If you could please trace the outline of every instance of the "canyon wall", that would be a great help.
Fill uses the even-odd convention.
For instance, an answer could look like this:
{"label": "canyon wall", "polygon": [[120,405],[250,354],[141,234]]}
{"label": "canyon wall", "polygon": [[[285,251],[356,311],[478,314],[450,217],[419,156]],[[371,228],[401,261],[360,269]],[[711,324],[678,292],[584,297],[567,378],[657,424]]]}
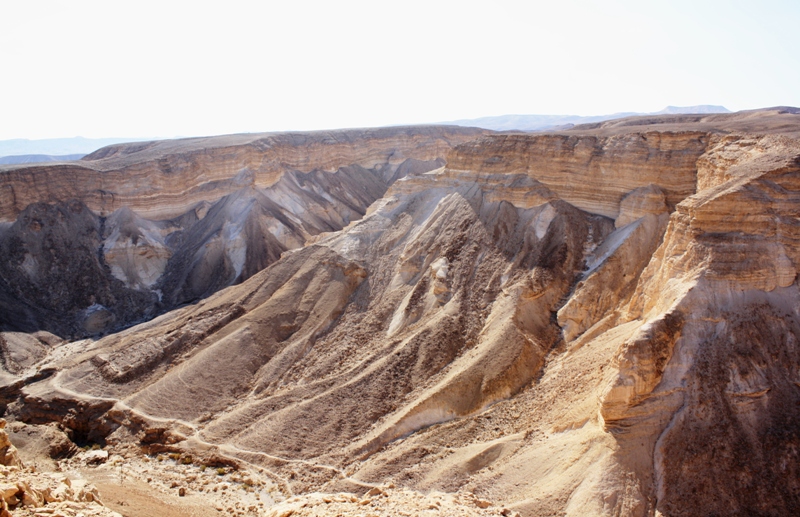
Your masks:
{"label": "canyon wall", "polygon": [[475,138],[487,131],[469,128],[428,126],[274,134],[252,134],[121,144],[101,149],[74,163],[9,166],[0,167],[0,221],[11,222],[30,204],[38,202],[50,203],[74,199],[81,201],[100,216],[106,216],[120,208],[127,207],[143,217],[161,220],[178,217],[200,202],[213,202],[246,186],[261,188],[272,186],[288,171],[308,173],[314,171],[334,172],[345,165],[358,165],[368,169],[380,169],[386,182],[405,159],[429,161],[445,157],[451,146]]}
{"label": "canyon wall", "polygon": [[484,133],[480,130],[434,126],[419,128],[396,128],[271,135],[248,135],[116,145],[96,152],[77,163],[0,168],[0,217],[17,219],[0,227],[0,328],[26,331],[45,330],[72,337],[100,334],[147,319],[179,305],[195,301],[249,277],[278,259],[284,251],[297,248],[318,234],[338,230],[362,216],[396,178],[440,167],[450,147]]}
{"label": "canyon wall", "polygon": [[620,201],[629,191],[652,184],[659,186],[665,192],[667,205],[671,207],[696,191],[696,162],[706,149],[708,134],[694,131],[662,132],[653,131],[604,137],[588,135],[495,135],[459,146],[447,158],[447,167],[451,174],[458,175],[468,171],[476,175],[519,173],[527,174],[555,192],[564,200],[583,210],[613,218],[618,217]]}

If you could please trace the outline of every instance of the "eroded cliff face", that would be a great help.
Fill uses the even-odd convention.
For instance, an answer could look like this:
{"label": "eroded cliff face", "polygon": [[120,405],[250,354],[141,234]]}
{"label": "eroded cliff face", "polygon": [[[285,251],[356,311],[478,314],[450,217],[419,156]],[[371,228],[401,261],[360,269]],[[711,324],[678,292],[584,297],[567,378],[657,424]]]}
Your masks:
{"label": "eroded cliff face", "polygon": [[[30,423],[57,421],[76,435],[118,446],[128,444],[258,465],[289,494],[366,490],[390,482],[408,489],[470,492],[524,515],[633,515],[794,514],[800,507],[797,452],[800,448],[800,296],[797,281],[800,198],[800,141],[774,134],[756,136],[684,130],[657,132],[650,128],[621,134],[496,135],[455,147],[445,166],[399,178],[356,220],[342,221],[342,230],[318,233],[310,244],[284,253],[264,270],[197,303],[94,342],[52,343],[7,335],[30,351],[6,365],[9,413]],[[140,239],[159,254],[158,228],[149,226]],[[234,211],[252,198],[244,193],[224,207]],[[255,225],[267,217],[263,211],[247,220]]]}
{"label": "eroded cliff face", "polygon": [[544,135],[534,138],[524,135],[495,135],[460,146],[448,158],[448,169],[454,172],[468,171],[479,174],[506,173],[525,173],[551,189],[566,201],[581,209],[615,219],[619,214],[621,198],[636,188],[655,184],[665,193],[667,205],[671,207],[696,191],[696,162],[706,149],[708,138],[706,133],[690,131],[630,133],[605,137],[561,134],[557,135]]}
{"label": "eroded cliff face", "polygon": [[276,135],[249,135],[118,145],[98,151],[77,164],[9,168],[0,172],[0,217],[17,217],[0,229],[0,328],[30,331],[41,329],[72,337],[100,334],[148,319],[168,309],[206,297],[220,289],[242,281],[274,262],[286,250],[299,248],[316,235],[337,230],[362,217],[369,205],[381,196],[395,179],[439,167],[451,146],[484,133],[480,130],[426,127]]}
{"label": "eroded cliff face", "polygon": [[399,166],[407,159],[429,161],[443,158],[452,146],[477,137],[487,131],[469,128],[429,126],[274,134],[249,134],[113,145],[99,150],[78,161],[65,164],[29,166],[6,166],[0,169],[0,221],[11,222],[31,203],[78,199],[101,216],[107,216],[125,206],[146,219],[162,220],[179,217],[200,203],[214,202],[246,186],[265,188],[275,185],[286,172],[335,172],[342,167],[356,164],[367,169],[377,169],[383,181],[389,183]]}
{"label": "eroded cliff face", "polygon": [[[716,177],[717,181],[707,181],[704,189],[680,203],[670,219],[664,241],[642,275],[622,320],[646,321],[636,336],[618,349],[619,373],[609,384],[600,404],[606,428],[619,428],[620,455],[628,455],[642,435],[649,436],[645,452],[651,451],[658,510],[670,515],[719,514],[789,514],[797,511],[799,487],[795,470],[797,449],[800,438],[800,416],[796,411],[798,400],[798,325],[797,255],[800,161],[800,147],[795,140],[770,136],[748,139],[715,138],[700,165],[698,178]],[[721,172],[718,164],[724,160],[731,164]],[[660,433],[641,433],[652,426]],[[726,479],[725,483],[709,483],[709,479]]]}

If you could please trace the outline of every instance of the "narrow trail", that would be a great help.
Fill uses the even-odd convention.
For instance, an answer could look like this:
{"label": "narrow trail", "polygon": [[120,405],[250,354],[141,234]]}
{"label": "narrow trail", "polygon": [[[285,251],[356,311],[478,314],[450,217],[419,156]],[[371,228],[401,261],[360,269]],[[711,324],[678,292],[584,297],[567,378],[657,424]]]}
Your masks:
{"label": "narrow trail", "polygon": [[[367,488],[376,488],[380,485],[359,480],[351,477],[343,470],[334,466],[306,460],[286,458],[258,451],[253,451],[240,448],[232,444],[215,444],[204,440],[197,435],[191,438],[198,443],[207,446],[214,447],[218,450],[229,452],[231,458],[243,461],[257,468],[264,468],[242,459],[240,455],[248,455],[262,457],[274,461],[283,462],[289,464],[301,464],[314,469],[327,470],[333,472],[342,480]],[[291,489],[288,480],[265,468],[265,471],[281,480],[290,496],[295,495]]]}
{"label": "narrow trail", "polygon": [[374,488],[380,485],[359,480],[351,477],[342,469],[335,466],[302,459],[282,457],[264,452],[244,449],[229,443],[214,443],[206,440],[202,437],[200,425],[181,419],[159,417],[147,414],[130,406],[125,402],[119,399],[82,394],[63,386],[58,380],[62,372],[58,372],[51,380],[54,389],[79,400],[100,400],[114,403],[117,410],[124,412],[138,419],[145,421],[184,426],[192,430],[193,434],[187,438],[187,442],[214,449],[222,456],[230,460],[242,462],[254,469],[265,474],[276,482],[289,497],[295,495],[288,480],[276,472],[247,460],[247,456],[264,458],[268,460],[289,464],[299,464],[313,469],[326,470],[334,473],[338,478],[358,486],[369,488]]}

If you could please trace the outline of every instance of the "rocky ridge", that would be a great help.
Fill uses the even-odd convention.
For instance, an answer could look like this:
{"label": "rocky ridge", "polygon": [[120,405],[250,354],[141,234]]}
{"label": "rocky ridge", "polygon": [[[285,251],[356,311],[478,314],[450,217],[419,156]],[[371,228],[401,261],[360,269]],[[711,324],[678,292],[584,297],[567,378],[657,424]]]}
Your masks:
{"label": "rocky ridge", "polygon": [[[469,493],[520,515],[610,515],[793,514],[800,506],[796,451],[800,449],[800,380],[798,263],[800,146],[786,110],[691,121],[643,122],[550,135],[492,135],[454,147],[443,167],[397,179],[360,219],[335,232],[322,233],[243,282],[191,305],[107,337],[45,347],[44,336],[4,335],[7,342],[27,343],[4,389],[9,414],[32,425],[55,421],[75,439],[151,454],[167,452],[263,472],[289,499],[273,511],[311,512],[332,510],[356,513],[367,492],[391,483],[402,488],[386,499],[431,504],[419,492]],[[754,118],[771,133],[740,132]]]}

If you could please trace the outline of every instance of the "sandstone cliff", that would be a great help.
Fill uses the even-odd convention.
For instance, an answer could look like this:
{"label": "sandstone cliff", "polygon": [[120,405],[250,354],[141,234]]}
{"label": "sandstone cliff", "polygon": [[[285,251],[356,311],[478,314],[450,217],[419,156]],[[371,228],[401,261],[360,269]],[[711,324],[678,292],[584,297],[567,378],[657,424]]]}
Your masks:
{"label": "sandstone cliff", "polygon": [[700,132],[685,131],[680,133],[661,132],[632,133],[607,137],[576,135],[545,135],[534,137],[523,135],[498,135],[459,146],[448,158],[448,170],[455,175],[466,170],[480,175],[489,174],[525,173],[556,192],[560,198],[583,210],[613,218],[618,217],[621,198],[636,188],[653,184],[659,186],[666,195],[667,205],[671,207],[695,191],[696,162],[706,148],[708,136]]}
{"label": "sandstone cliff", "polygon": [[72,199],[80,200],[100,216],[106,216],[125,206],[147,219],[165,220],[180,216],[199,203],[215,201],[248,185],[260,188],[271,187],[288,171],[309,173],[313,171],[334,172],[342,167],[356,164],[367,169],[379,169],[381,178],[387,183],[405,159],[429,161],[444,157],[451,146],[484,134],[484,130],[456,127],[422,126],[356,130],[324,131],[309,133],[249,134],[111,145],[97,151],[74,163],[30,166],[0,166],[0,221],[11,222],[30,204],[40,202],[50,203]]}
{"label": "sandstone cliff", "polygon": [[[213,458],[259,467],[288,494],[364,492],[389,482],[411,490],[471,494],[523,515],[792,515],[800,508],[797,465],[800,446],[800,293],[797,282],[800,199],[800,142],[791,137],[800,127],[785,111],[689,121],[653,121],[545,135],[489,135],[454,147],[444,166],[398,178],[364,213],[288,252],[243,282],[187,306],[99,340],[45,344],[47,336],[4,335],[28,352],[6,363],[5,397],[12,415],[33,424],[56,421],[79,439]],[[309,512],[348,502],[313,494],[306,499],[287,501],[281,511]],[[746,134],[732,130],[755,119],[780,121],[768,134]],[[423,496],[397,493],[411,501]]]}

